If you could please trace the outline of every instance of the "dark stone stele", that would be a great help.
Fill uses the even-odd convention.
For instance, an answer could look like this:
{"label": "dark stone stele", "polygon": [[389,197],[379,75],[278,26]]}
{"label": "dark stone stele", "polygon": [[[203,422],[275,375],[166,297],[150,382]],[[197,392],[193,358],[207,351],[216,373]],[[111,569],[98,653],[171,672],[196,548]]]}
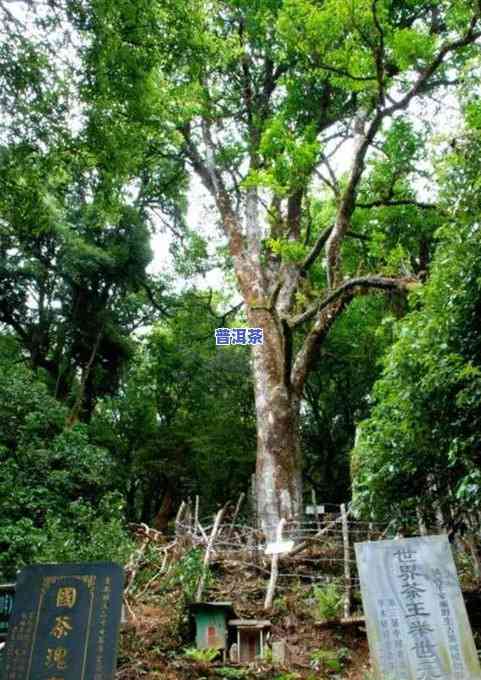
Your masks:
{"label": "dark stone stele", "polygon": [[93,563],[46,565],[35,565],[24,568],[18,575],[13,611],[9,622],[7,642],[0,676],[1,680],[114,680],[116,665],[124,580],[123,568],[116,563],[100,562]]}
{"label": "dark stone stele", "polygon": [[0,584],[0,642],[4,642],[6,640],[9,622],[13,608],[13,604],[15,596],[15,584]]}

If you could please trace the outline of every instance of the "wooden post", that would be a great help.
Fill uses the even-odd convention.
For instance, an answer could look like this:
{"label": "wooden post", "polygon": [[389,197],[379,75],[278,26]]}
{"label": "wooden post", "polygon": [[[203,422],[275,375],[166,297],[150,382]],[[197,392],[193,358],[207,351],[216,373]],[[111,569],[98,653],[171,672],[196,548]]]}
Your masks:
{"label": "wooden post", "polygon": [[175,521],[175,532],[176,536],[180,536],[181,532],[181,520],[186,507],[186,504],[183,500],[179,508]]}
{"label": "wooden post", "polygon": [[344,572],[345,586],[344,609],[344,617],[345,619],[349,618],[351,609],[351,593],[352,589],[351,572],[350,553],[349,536],[348,517],[345,504],[341,505],[342,528],[344,552]]}
{"label": "wooden post", "polygon": [[253,515],[253,526],[258,529],[257,506],[257,496],[256,477],[255,473],[251,475],[251,489],[250,494],[252,517]]}
{"label": "wooden post", "polygon": [[479,527],[477,526],[476,517],[472,514],[465,515],[465,520],[468,530],[468,534],[466,537],[465,541],[471,555],[473,566],[473,572],[476,579],[481,580],[481,560],[478,552],[477,535]]}
{"label": "wooden post", "polygon": [[245,497],[245,493],[243,491],[240,495],[234,511],[229,531],[228,532],[228,537],[230,538],[234,530],[236,520]]}
{"label": "wooden post", "polygon": [[185,523],[187,527],[190,534],[192,534],[193,530],[193,520],[192,505],[192,501],[191,497],[189,497],[187,502],[187,506],[185,516]]}
{"label": "wooden post", "polygon": [[215,538],[218,532],[225,509],[224,506],[217,514],[209,538],[205,553],[201,577],[200,577],[196,594],[196,601],[200,603],[205,585],[206,576],[211,554]]}
{"label": "wooden post", "polygon": [[317,504],[317,498],[315,489],[313,488],[311,492],[311,498],[314,510],[314,514],[317,526],[317,527],[318,532],[321,528],[321,525],[319,517],[318,509]]}
{"label": "wooden post", "polygon": [[416,512],[418,523],[419,532],[420,536],[426,536],[428,533],[423,514],[420,506],[416,506]]}
{"label": "wooden post", "polygon": [[199,508],[200,502],[199,495],[195,495],[195,501],[194,522],[194,534],[196,535],[198,530],[199,524]]}
{"label": "wooden post", "polygon": [[476,545],[475,541],[471,535],[467,541],[468,548],[471,554],[473,565],[473,573],[477,579],[481,579],[481,562],[478,554]]}
{"label": "wooden post", "polygon": [[[275,552],[272,556],[271,565],[271,570],[270,579],[267,591],[264,605],[264,609],[267,610],[272,607],[278,575],[278,570],[279,554]],[[279,544],[282,540],[282,535],[284,527],[286,523],[286,519],[282,518],[279,523],[277,529],[276,540]]]}

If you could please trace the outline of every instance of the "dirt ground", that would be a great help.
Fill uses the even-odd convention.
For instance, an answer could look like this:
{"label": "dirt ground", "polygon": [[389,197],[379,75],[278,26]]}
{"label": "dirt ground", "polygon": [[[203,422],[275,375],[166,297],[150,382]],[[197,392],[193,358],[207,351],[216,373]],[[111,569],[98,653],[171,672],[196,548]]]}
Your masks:
{"label": "dirt ground", "polygon": [[[186,657],[185,650],[195,646],[193,626],[184,592],[185,588],[173,579],[170,583],[155,581],[148,591],[138,588],[141,595],[134,593],[130,601],[131,610],[130,621],[121,634],[117,680],[221,680],[226,678],[249,680],[315,680],[326,678],[337,680],[367,680],[369,676],[369,653],[364,623],[359,621],[348,624],[322,622],[310,596],[312,589],[310,585],[299,581],[287,589],[278,591],[272,610],[267,617],[263,607],[267,581],[266,575],[255,570],[229,564],[216,564],[213,579],[203,599],[216,602],[231,601],[239,618],[267,618],[272,622],[270,640],[286,640],[290,654],[290,661],[287,667],[275,667],[264,660],[252,666],[241,666],[214,660],[210,663],[200,663]],[[481,648],[481,591],[478,584],[464,594],[477,645]],[[336,669],[327,667],[319,658],[325,653],[337,656],[341,662]],[[359,593],[354,593],[353,608],[357,614],[361,613]],[[148,569],[144,580],[152,580]]]}
{"label": "dirt ground", "polygon": [[166,608],[144,607],[137,609],[138,621],[122,632],[118,679],[129,680],[145,679],[150,680],[187,680],[191,679],[237,677],[225,675],[225,668],[237,669],[239,678],[263,680],[273,679],[286,680],[309,679],[340,676],[325,669],[317,669],[309,663],[311,653],[321,649],[335,652],[342,648],[347,655],[347,659],[343,666],[342,677],[348,680],[362,680],[368,670],[368,648],[364,627],[360,624],[349,626],[332,624],[327,627],[316,626],[312,621],[299,619],[289,614],[272,625],[272,637],[276,639],[286,639],[293,657],[288,667],[273,666],[264,662],[248,667],[216,662],[209,664],[196,663],[183,657],[183,649],[192,645],[192,641],[179,639],[173,629],[172,621]]}

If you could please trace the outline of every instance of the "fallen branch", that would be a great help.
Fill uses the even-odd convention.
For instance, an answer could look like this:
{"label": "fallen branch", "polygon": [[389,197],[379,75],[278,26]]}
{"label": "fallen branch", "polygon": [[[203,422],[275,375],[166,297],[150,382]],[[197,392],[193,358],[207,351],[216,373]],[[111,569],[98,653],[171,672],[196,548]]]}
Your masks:
{"label": "fallen branch", "polygon": [[137,618],[133,610],[128,601],[127,597],[124,595],[123,599],[123,603],[124,603],[128,611],[130,616],[132,617],[132,621],[136,621],[136,617]]}
{"label": "fallen branch", "polygon": [[203,567],[196,594],[196,601],[200,603],[205,585],[206,576],[214,541],[220,526],[220,524],[226,508],[224,507],[217,513],[211,533],[208,541],[204,558]]}
{"label": "fallen branch", "polygon": [[[293,557],[308,547],[310,543],[314,541],[324,535],[338,523],[342,522],[342,518],[343,517],[339,516],[310,538],[305,540],[299,544],[289,553],[289,557]],[[347,514],[349,514],[349,510],[347,510]]]}
{"label": "fallen branch", "polygon": [[142,525],[146,531],[140,546],[135,550],[125,568],[127,576],[127,580],[124,592],[126,596],[132,587],[135,577],[136,576],[142,559],[148,544],[150,542],[147,525]]}
{"label": "fallen branch", "polygon": [[243,492],[242,492],[239,497],[237,504],[234,511],[231,524],[227,535],[229,539],[230,538],[234,529],[236,520],[245,497],[245,493]]}
{"label": "fallen branch", "polygon": [[164,533],[150,527],[144,523],[140,524],[130,524],[129,527],[134,532],[136,536],[143,537],[148,537],[152,541],[161,543],[165,542],[166,537]]}
{"label": "fallen branch", "polygon": [[200,532],[201,533],[206,545],[208,545],[209,540],[207,535],[205,531],[199,521],[197,521],[197,526]]}
{"label": "fallen branch", "polygon": [[184,500],[182,502],[179,508],[175,521],[175,530],[176,536],[180,535],[181,521],[183,515],[187,507],[187,506]]}
{"label": "fallen branch", "polygon": [[314,622],[314,627],[328,628],[328,627],[341,625],[344,626],[357,625],[365,623],[365,617],[360,616],[358,617],[340,618]]}

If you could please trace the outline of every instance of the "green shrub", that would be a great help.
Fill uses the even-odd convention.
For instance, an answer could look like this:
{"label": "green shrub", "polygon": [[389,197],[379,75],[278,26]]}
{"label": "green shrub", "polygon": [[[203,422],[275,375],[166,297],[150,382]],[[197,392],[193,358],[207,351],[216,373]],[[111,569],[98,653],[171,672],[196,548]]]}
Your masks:
{"label": "green shrub", "polygon": [[314,596],[316,601],[317,611],[321,619],[328,620],[338,618],[341,614],[343,602],[343,596],[336,584],[332,583],[329,583],[323,586],[314,586]]}
{"label": "green shrub", "polygon": [[14,579],[16,571],[27,564],[42,562],[109,560],[124,562],[132,547],[123,523],[123,506],[119,495],[114,493],[112,481],[115,463],[108,451],[94,444],[88,425],[78,424],[70,428],[64,427],[69,409],[50,395],[45,385],[29,369],[16,365],[0,365],[0,579]]}
{"label": "green shrub", "polygon": [[344,647],[337,650],[325,650],[319,649],[312,653],[310,657],[311,666],[316,670],[320,670],[333,671],[337,673],[341,672],[345,663],[350,657],[350,653],[348,649]]}
{"label": "green shrub", "polygon": [[62,517],[52,513],[47,513],[43,530],[44,540],[40,543],[36,555],[36,562],[103,561],[114,561],[125,565],[134,548],[134,544],[125,530],[123,514],[123,501],[118,493],[106,494],[96,508],[84,501],[80,500],[71,503]]}
{"label": "green shrub", "polygon": [[[198,548],[194,548],[185,554],[170,573],[168,577],[165,581],[165,589],[176,587],[181,587],[186,602],[193,602],[199,581],[203,571],[203,551]],[[207,589],[212,582],[212,574],[208,568],[205,577],[205,588]]]}

